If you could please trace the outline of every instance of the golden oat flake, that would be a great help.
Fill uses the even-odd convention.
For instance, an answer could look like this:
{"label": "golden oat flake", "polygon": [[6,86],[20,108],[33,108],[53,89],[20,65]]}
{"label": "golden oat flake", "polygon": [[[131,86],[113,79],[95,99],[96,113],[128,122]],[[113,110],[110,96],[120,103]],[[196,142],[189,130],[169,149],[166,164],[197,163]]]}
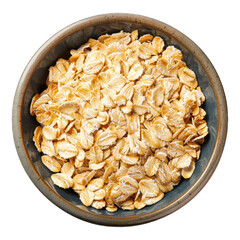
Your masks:
{"label": "golden oat flake", "polygon": [[84,189],[80,194],[80,199],[85,206],[89,206],[93,203],[94,197],[94,193],[91,191],[87,189]]}
{"label": "golden oat flake", "polygon": [[43,155],[41,158],[41,159],[43,163],[47,168],[53,172],[60,172],[61,168],[61,164],[59,163],[55,157],[51,157],[47,155]]}
{"label": "golden oat flake", "polygon": [[56,142],[56,152],[62,157],[66,159],[73,157],[75,157],[78,153],[78,149],[72,144],[64,140],[63,140]]}
{"label": "golden oat flake", "polygon": [[52,181],[53,179],[54,184],[60,187],[65,189],[68,188],[72,187],[73,185],[73,180],[72,178],[68,176],[63,173],[55,173],[57,174],[53,174],[51,177]]}

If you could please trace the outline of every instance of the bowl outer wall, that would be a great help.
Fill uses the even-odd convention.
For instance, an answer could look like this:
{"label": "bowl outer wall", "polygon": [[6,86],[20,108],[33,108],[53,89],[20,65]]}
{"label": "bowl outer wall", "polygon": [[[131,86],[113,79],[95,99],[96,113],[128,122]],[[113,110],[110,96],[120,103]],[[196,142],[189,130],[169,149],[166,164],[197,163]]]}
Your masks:
{"label": "bowl outer wall", "polygon": [[[155,220],[163,217],[175,211],[183,206],[195,196],[205,185],[210,178],[217,166],[221,156],[225,143],[227,132],[228,117],[227,110],[227,105],[224,91],[220,80],[216,71],[210,61],[200,48],[190,39],[177,30],[166,24],[157,20],[143,16],[132,14],[113,13],[115,14],[108,14],[100,15],[81,20],[67,27],[60,31],[48,40],[35,54],[29,62],[22,75],[18,84],[14,98],[12,114],[12,125],[15,144],[19,157],[24,168],[31,180],[42,193],[51,201],[56,205],[65,211],[76,217],[93,223],[112,226],[126,226],[140,224]],[[216,96],[218,108],[218,128],[216,142],[210,159],[202,174],[198,179],[193,186],[174,202],[156,211],[138,216],[127,217],[101,216],[93,213],[87,212],[71,204],[61,197],[48,186],[40,176],[34,167],[26,151],[22,135],[21,124],[21,111],[24,93],[34,71],[41,59],[59,42],[63,39],[79,30],[89,26],[94,26],[95,24],[113,22],[121,21],[132,22],[147,25],[167,33],[183,43],[199,61],[204,69],[207,73],[213,87]]]}

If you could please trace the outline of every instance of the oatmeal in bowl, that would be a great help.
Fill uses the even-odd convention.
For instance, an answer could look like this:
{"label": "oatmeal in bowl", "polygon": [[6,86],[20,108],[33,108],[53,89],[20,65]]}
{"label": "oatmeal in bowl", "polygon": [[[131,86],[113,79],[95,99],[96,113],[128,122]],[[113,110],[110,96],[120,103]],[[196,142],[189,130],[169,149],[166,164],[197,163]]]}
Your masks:
{"label": "oatmeal in bowl", "polygon": [[54,173],[51,178],[56,185],[62,188],[72,188],[80,197],[81,202],[86,206],[91,206],[98,209],[106,207],[107,211],[113,212],[120,208],[127,210],[139,209],[157,202],[163,198],[165,193],[173,190],[174,186],[178,185],[182,177],[186,179],[190,178],[194,171],[196,162],[199,158],[204,137],[208,134],[208,127],[204,118],[206,114],[205,110],[201,107],[206,98],[199,87],[195,73],[182,60],[182,52],[173,46],[165,46],[164,41],[161,37],[148,34],[138,37],[138,31],[134,30],[130,33],[122,32],[102,35],[97,40],[91,39],[76,50],[70,50],[71,56],[68,60],[58,59],[55,66],[50,66],[47,87],[39,96],[38,92],[33,98],[30,108],[31,115],[35,116],[40,125],[36,127],[33,139],[39,152],[43,152],[42,161],[45,166]]}
{"label": "oatmeal in bowl", "polygon": [[80,219],[94,223],[106,225],[123,226],[141,224],[161,218],[175,211],[186,204],[204,187],[216,168],[222,154],[227,132],[227,107],[224,92],[219,78],[210,61],[197,45],[179,31],[162,22],[147,17],[131,14],[104,14],[79,21],[62,30],[47,41],[32,58],[21,76],[15,95],[13,107],[13,131],[16,148],[23,167],[37,188],[51,201],[63,210]]}

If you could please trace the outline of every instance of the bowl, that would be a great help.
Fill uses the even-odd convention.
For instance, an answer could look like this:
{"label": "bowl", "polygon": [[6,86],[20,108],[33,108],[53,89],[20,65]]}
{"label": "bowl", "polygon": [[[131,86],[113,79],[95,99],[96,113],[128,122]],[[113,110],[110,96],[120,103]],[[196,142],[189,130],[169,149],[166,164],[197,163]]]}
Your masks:
{"label": "bowl", "polygon": [[[228,120],[226,99],[222,85],[217,73],[210,61],[200,48],[196,44],[183,34],[169,25],[154,19],[143,16],[132,14],[104,14],[81,20],[67,27],[60,31],[48,40],[35,54],[29,62],[24,71],[21,77],[16,90],[13,106],[12,118],[13,132],[15,144],[19,157],[24,168],[30,178],[37,188],[51,201],[63,210],[76,217],[83,220],[102,225],[123,226],[141,224],[161,218],[175,211],[183,206],[193,198],[205,185],[210,178],[218,164],[223,150],[227,133]],[[167,193],[161,201],[153,205],[144,208],[140,210],[135,210],[127,211],[121,210],[111,213],[103,209],[99,210],[89,207],[84,206],[76,193],[69,189],[65,190],[54,185],[50,177],[52,173],[41,163],[41,154],[37,152],[32,139],[34,130],[38,124],[35,119],[29,112],[29,108],[32,97],[46,88],[45,82],[48,74],[48,68],[55,63],[58,58],[69,58],[69,49],[76,49],[90,38],[96,38],[103,34],[109,34],[121,31],[131,32],[136,29],[138,29],[140,35],[148,33],[162,37],[167,45],[173,45],[183,52],[184,60],[189,68],[195,72],[200,86],[206,98],[206,100],[203,107],[207,113],[207,122],[209,129],[209,134],[203,146],[200,158],[196,163],[196,168],[194,173],[189,180],[182,180],[179,185],[175,187],[173,191]]]}

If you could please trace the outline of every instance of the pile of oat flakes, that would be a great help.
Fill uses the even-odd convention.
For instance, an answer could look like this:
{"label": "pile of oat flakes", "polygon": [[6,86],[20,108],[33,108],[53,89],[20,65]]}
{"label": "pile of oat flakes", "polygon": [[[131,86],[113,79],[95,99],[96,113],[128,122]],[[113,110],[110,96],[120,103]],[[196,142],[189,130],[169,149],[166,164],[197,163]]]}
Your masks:
{"label": "pile of oat flakes", "polygon": [[43,153],[42,160],[43,164],[55,173],[51,176],[53,183],[62,188],[71,188],[80,195],[80,199],[84,205],[100,209],[105,207],[110,212],[116,211],[118,207],[125,210],[140,209],[147,205],[153,204],[161,200],[166,192],[170,191],[180,182],[181,178],[190,178],[195,168],[195,162],[200,156],[200,147],[209,131],[204,117],[206,113],[201,106],[205,98],[198,85],[195,73],[186,66],[182,59],[182,52],[173,46],[164,47],[164,41],[159,37],[148,34],[138,37],[138,30],[131,33],[122,32],[109,35],[102,35],[97,40],[91,39],[77,50],[71,50],[71,56],[69,60],[59,59],[54,66],[50,67],[47,82],[47,89],[33,97],[30,109],[31,115],[35,116],[40,125],[35,130],[33,138],[38,151]]}

